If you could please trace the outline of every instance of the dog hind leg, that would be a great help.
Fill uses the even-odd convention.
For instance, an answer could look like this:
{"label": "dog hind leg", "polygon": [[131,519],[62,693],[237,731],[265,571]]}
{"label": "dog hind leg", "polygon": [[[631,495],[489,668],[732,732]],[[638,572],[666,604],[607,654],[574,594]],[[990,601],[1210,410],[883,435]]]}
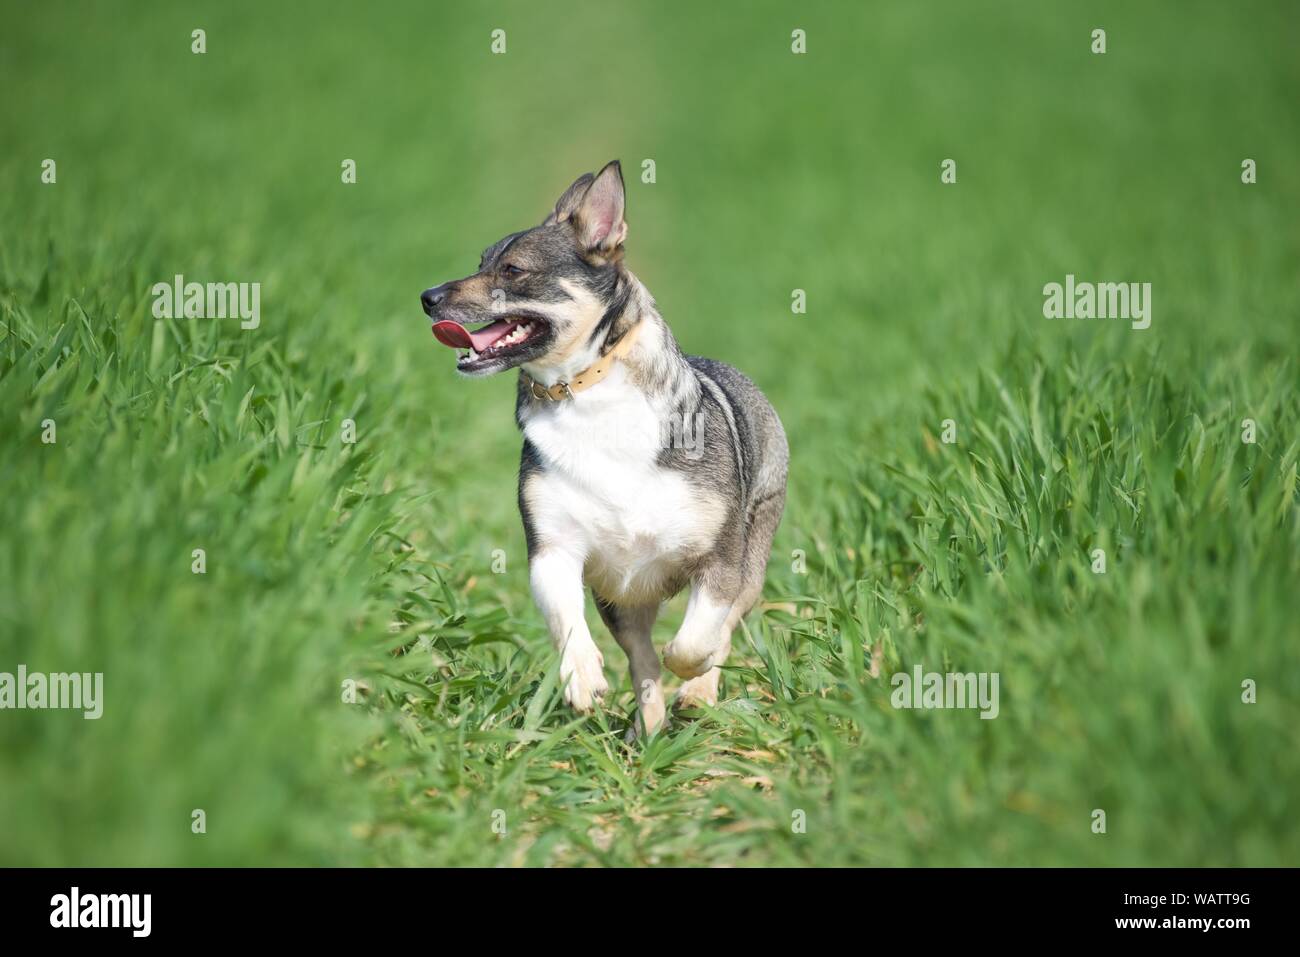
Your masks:
{"label": "dog hind leg", "polygon": [[721,672],[720,666],[730,652],[732,632],[742,619],[758,602],[761,597],[771,545],[782,515],[785,498],[785,490],[782,486],[760,500],[751,513],[742,571],[744,581],[740,592],[729,610],[723,625],[722,643],[712,657],[712,667],[703,674],[689,679],[680,687],[673,701],[674,709],[694,707],[703,704],[715,706],[719,695]]}

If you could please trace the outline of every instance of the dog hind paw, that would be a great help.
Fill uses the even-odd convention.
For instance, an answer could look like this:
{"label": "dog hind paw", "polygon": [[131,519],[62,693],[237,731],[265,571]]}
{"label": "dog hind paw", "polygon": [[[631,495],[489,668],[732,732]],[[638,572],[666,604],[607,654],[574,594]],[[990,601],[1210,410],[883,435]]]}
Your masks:
{"label": "dog hind paw", "polygon": [[718,675],[711,671],[707,673],[688,680],[679,688],[673,701],[674,710],[686,709],[705,705],[712,707],[716,706],[718,697]]}

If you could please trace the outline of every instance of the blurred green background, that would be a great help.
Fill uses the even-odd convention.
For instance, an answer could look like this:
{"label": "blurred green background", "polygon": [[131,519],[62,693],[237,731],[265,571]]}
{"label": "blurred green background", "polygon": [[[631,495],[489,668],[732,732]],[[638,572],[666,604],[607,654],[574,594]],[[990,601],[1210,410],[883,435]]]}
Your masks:
{"label": "blurred green background", "polygon": [[[1300,684],[1295,667],[1297,348],[1300,343],[1297,7],[1291,3],[657,3],[5,3],[0,39],[0,671],[103,671],[105,714],[0,711],[0,864],[1297,864],[1300,837],[1286,804],[1300,782]],[[722,705],[632,749],[620,743],[632,700],[622,657],[591,614],[618,690],[604,716],[576,720],[557,704],[553,656],[531,602],[515,496],[514,380],[463,381],[427,332],[419,291],[472,270],[484,245],[539,220],[571,179],[616,157],[628,176],[628,259],[687,350],[739,365],[770,395],[791,437],[791,495],[769,574],[769,609],[739,638]],[[892,710],[887,676],[914,666],[1002,673],[1001,718]],[[195,281],[261,282],[261,324],[153,320],[149,287],[180,273]],[[1153,283],[1153,326],[1043,319],[1043,284],[1078,279]],[[1093,547],[1108,549],[1107,576],[1088,571]],[[944,418],[959,423],[956,446],[936,442]],[[340,701],[347,679],[364,682],[360,704]],[[1258,420],[1259,443],[1240,442],[1241,418]],[[1242,679],[1259,681],[1258,704],[1240,703]],[[680,601],[659,622],[661,645],[680,616]],[[207,550],[207,575],[190,573],[192,549]],[[943,159],[957,160],[957,184],[939,183]],[[791,314],[791,290],[807,291],[807,315]],[[1245,157],[1258,161],[1258,184],[1240,182]],[[357,161],[356,185],[339,182],[343,159]],[[791,54],[794,28],[807,31],[807,54]],[[1108,833],[1092,833],[1093,809],[1108,811]],[[1096,27],[1107,30],[1107,53],[1089,52]],[[356,420],[358,443],[340,441],[343,419]],[[57,422],[57,444],[39,441],[44,419]]]}

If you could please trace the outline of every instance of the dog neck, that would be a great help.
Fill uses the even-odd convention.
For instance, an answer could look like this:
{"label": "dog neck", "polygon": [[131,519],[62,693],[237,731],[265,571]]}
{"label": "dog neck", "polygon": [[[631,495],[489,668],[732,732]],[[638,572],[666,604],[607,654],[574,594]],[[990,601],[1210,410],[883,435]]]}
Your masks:
{"label": "dog neck", "polygon": [[618,364],[624,365],[630,377],[649,392],[663,387],[680,365],[685,366],[674,338],[659,314],[647,289],[628,271],[624,276],[625,283],[614,303],[601,318],[584,346],[557,364],[527,364],[521,367],[521,391],[534,401],[562,401],[597,385]]}
{"label": "dog neck", "polygon": [[559,401],[572,398],[577,394],[600,383],[613,368],[617,362],[630,354],[643,327],[640,321],[625,330],[616,342],[604,348],[603,353],[595,363],[571,377],[547,386],[529,377],[526,372],[521,372],[523,384],[532,398],[541,401]]}

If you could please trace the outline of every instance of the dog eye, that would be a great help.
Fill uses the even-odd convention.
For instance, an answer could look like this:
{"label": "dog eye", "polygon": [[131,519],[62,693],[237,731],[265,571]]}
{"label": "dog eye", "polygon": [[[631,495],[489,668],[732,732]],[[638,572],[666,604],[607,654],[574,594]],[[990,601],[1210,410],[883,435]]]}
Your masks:
{"label": "dog eye", "polygon": [[524,270],[513,264],[507,264],[502,267],[503,275],[514,278],[523,274]]}

